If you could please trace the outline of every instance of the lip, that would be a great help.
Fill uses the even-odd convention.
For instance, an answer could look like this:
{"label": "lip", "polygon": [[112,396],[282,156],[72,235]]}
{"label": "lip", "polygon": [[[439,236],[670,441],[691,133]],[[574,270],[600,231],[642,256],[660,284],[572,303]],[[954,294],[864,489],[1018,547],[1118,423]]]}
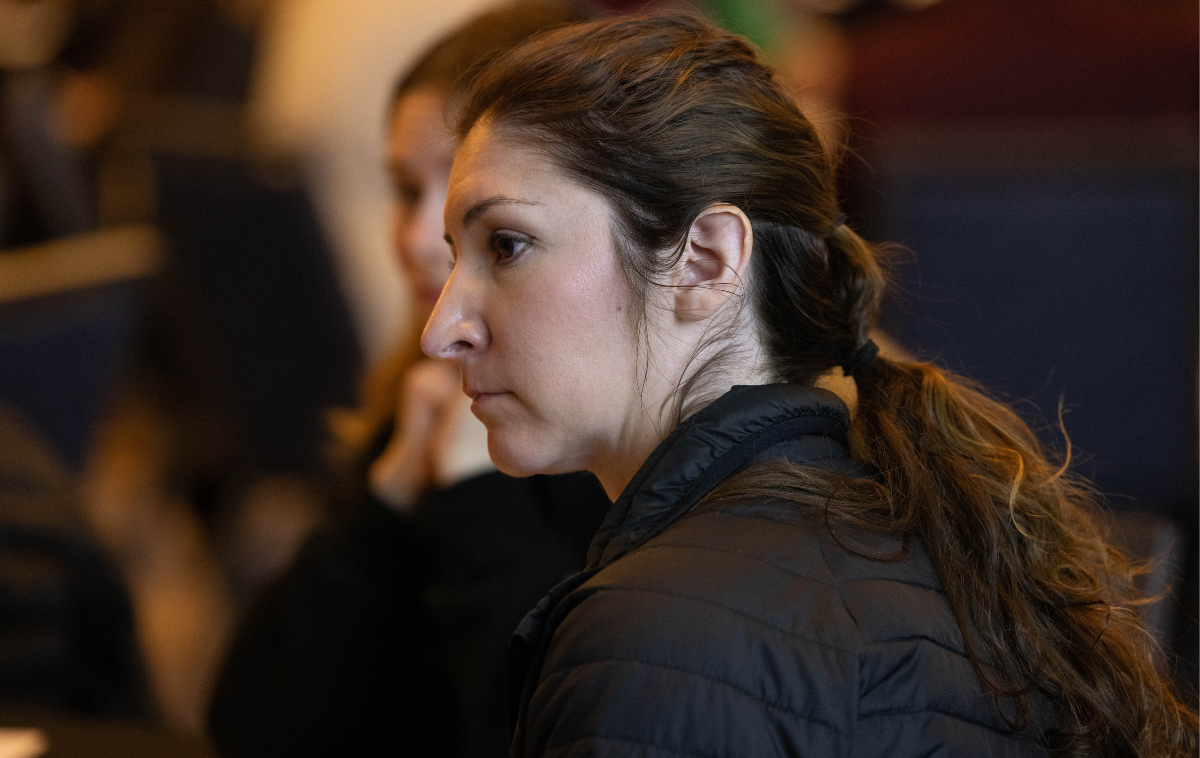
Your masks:
{"label": "lip", "polygon": [[474,401],[490,395],[509,394],[505,390],[485,385],[483,387],[469,380],[465,373],[462,377],[462,392]]}
{"label": "lip", "polygon": [[465,390],[465,394],[474,401],[478,401],[485,400],[492,397],[497,397],[503,395],[512,394],[506,391],[481,391],[470,389]]}
{"label": "lip", "polygon": [[468,391],[467,393],[472,401],[470,408],[473,414],[479,417],[487,412],[490,405],[499,398],[512,394],[508,392],[478,392]]}

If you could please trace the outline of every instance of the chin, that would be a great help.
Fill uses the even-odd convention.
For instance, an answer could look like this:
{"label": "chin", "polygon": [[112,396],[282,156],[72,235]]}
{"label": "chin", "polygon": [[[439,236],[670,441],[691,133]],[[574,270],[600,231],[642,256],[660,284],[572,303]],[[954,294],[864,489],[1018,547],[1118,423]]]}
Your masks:
{"label": "chin", "polygon": [[488,452],[496,468],[504,474],[515,477],[526,477],[539,474],[550,474],[565,473],[581,470],[580,466],[567,465],[551,446],[535,442],[524,435],[512,435],[489,428],[488,439]]}
{"label": "chin", "polygon": [[521,478],[543,473],[547,473],[539,463],[538,457],[529,455],[527,450],[515,449],[511,446],[499,443],[494,439],[495,435],[489,433],[488,450],[493,463],[499,471],[509,476]]}

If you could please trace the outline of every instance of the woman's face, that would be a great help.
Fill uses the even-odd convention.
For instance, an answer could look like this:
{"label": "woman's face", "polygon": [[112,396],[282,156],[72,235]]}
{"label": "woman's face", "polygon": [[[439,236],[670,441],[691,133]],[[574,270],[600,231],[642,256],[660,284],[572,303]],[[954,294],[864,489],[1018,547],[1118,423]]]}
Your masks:
{"label": "woman's face", "polygon": [[661,437],[646,427],[647,416],[639,392],[637,352],[628,288],[614,247],[606,199],[572,181],[539,152],[507,139],[483,122],[470,132],[455,158],[445,210],[445,228],[455,256],[455,267],[425,330],[421,346],[429,356],[454,359],[462,368],[465,392],[473,399],[472,410],[489,428],[489,452],[500,470],[516,475],[592,469],[608,487],[603,470],[622,456],[647,454]]}
{"label": "woman's face", "polygon": [[455,145],[444,118],[444,100],[440,92],[425,89],[413,91],[401,97],[394,107],[388,147],[388,167],[395,189],[393,220],[394,246],[402,268],[413,287],[419,317],[423,322],[432,309],[449,275],[453,260],[443,236],[443,211]]}

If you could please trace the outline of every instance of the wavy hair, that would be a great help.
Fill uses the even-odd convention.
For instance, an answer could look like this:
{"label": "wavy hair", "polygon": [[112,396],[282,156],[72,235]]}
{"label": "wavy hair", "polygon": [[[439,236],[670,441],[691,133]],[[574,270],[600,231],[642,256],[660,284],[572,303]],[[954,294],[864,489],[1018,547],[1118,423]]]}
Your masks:
{"label": "wavy hair", "polygon": [[[1103,539],[1097,500],[1086,486],[1049,460],[1034,434],[1012,410],[969,382],[931,364],[879,358],[854,375],[859,397],[849,434],[852,456],[879,471],[875,481],[858,481],[788,464],[761,464],[722,484],[711,497],[775,496],[822,508],[827,523],[920,537],[929,552],[979,678],[1014,726],[1029,724],[1034,695],[1047,696],[1058,712],[1046,742],[1056,754],[1075,756],[1195,756],[1197,714],[1175,698],[1161,670],[1157,649],[1135,613],[1130,564]],[[618,252],[632,291],[639,294],[676,261],[693,219],[712,204],[729,203],[743,210],[753,226],[754,246],[747,294],[775,380],[808,384],[852,358],[876,321],[885,287],[879,249],[837,222],[836,160],[748,43],[687,14],[661,14],[594,21],[537,37],[499,58],[475,80],[460,114],[459,137],[484,120],[504,136],[539,148],[569,176],[604,195],[610,204]],[[715,367],[702,364],[680,386],[698,391]]]}

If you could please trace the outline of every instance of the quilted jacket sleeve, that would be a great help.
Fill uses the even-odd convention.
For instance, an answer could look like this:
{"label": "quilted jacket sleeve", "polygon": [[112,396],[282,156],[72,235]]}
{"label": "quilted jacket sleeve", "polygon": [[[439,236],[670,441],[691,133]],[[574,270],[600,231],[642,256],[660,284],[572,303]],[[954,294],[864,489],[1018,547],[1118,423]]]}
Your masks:
{"label": "quilted jacket sleeve", "polygon": [[[858,644],[855,622],[846,611],[834,582],[822,581],[823,562],[819,558],[807,569],[764,561],[761,529],[735,530],[717,543],[703,533],[708,516],[687,520],[599,573],[576,592],[586,593],[556,630],[529,705],[528,746],[533,756],[597,756],[838,756],[851,754],[858,697]],[[739,531],[750,542],[739,546]]]}

